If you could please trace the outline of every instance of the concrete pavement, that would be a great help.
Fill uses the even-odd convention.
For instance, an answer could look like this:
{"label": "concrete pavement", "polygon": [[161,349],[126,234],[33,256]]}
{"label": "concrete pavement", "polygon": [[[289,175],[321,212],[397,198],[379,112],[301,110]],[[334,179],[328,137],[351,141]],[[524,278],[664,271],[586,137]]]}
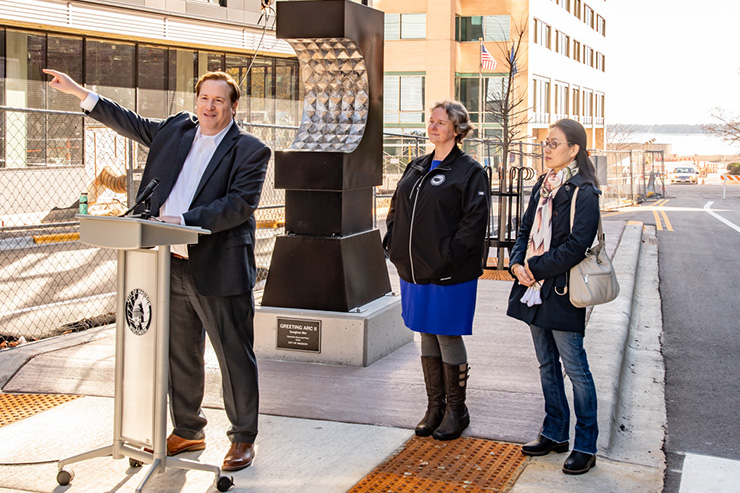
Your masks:
{"label": "concrete pavement", "polygon": [[[416,340],[365,369],[260,360],[261,420],[254,466],[236,473],[234,491],[267,492],[345,492],[405,443],[422,413],[425,401]],[[553,454],[528,461],[512,492],[661,492],[664,464],[662,448],[665,423],[662,357],[660,353],[661,322],[655,233],[641,225],[608,220],[604,225],[622,290],[617,301],[594,308],[587,327],[586,345],[599,396],[599,454],[596,467],[584,476],[566,476],[560,471],[567,454]],[[113,328],[107,327],[42,341],[0,353],[0,384],[5,392],[39,392],[77,394],[86,396],[0,429],[0,491],[133,491],[145,473],[140,469],[129,468],[126,460],[96,459],[73,464],[76,477],[68,488],[56,485],[56,460],[108,444],[112,438],[112,396]],[[473,422],[464,435],[521,444],[535,437],[542,418],[542,400],[536,362],[526,326],[503,315],[511,283],[502,281],[480,281],[474,335],[467,338],[471,375],[468,401]],[[207,361],[208,448],[185,457],[219,465],[227,448],[226,417],[220,405],[218,368],[210,352]],[[210,473],[169,470],[151,480],[145,491],[215,491]],[[392,283],[397,292],[397,278],[392,275]]]}

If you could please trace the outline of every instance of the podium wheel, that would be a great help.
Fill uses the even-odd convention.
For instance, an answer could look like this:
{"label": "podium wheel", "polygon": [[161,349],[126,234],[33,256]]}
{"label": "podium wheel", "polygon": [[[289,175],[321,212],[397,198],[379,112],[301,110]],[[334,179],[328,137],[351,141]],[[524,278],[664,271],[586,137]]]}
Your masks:
{"label": "podium wheel", "polygon": [[129,460],[129,466],[134,468],[141,467],[143,464],[143,462],[136,459],[130,457]]}
{"label": "podium wheel", "polygon": [[74,477],[74,472],[71,470],[60,470],[57,475],[57,481],[59,485],[64,486],[68,485],[72,481]]}
{"label": "podium wheel", "polygon": [[221,476],[216,480],[216,486],[219,492],[224,492],[229,490],[234,483],[233,481],[233,477]]}

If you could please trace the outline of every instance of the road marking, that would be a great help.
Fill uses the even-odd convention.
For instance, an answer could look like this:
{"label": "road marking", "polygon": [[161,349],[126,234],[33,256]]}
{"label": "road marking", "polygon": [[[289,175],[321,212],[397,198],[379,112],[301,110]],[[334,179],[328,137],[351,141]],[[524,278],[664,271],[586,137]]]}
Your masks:
{"label": "road marking", "polygon": [[[662,199],[648,206],[630,206],[622,208],[617,211],[609,211],[601,216],[607,218],[630,212],[645,211],[652,211],[657,229],[661,231],[665,229],[668,231],[674,231],[671,223],[663,207],[668,203],[670,199]],[[689,211],[694,210],[699,211],[702,209],[680,208],[672,208],[669,210],[684,211]],[[661,217],[664,219],[661,221]],[[665,228],[663,226],[665,223]]]}
{"label": "road marking", "polygon": [[679,493],[692,493],[696,492],[709,493],[735,493],[740,483],[740,461],[693,454],[686,454],[682,471]]}
{"label": "road marking", "polygon": [[658,211],[654,209],[652,212],[653,212],[654,217],[656,225],[657,230],[661,231],[664,229],[663,228]]}
{"label": "road marking", "polygon": [[663,208],[664,205],[668,203],[669,199],[666,199],[665,202],[661,203],[660,209],[660,213],[662,216],[664,220],[666,227],[668,231],[673,231],[672,225],[666,214],[664,209]]}
{"label": "road marking", "polygon": [[720,216],[710,209],[714,201],[710,201],[705,204],[704,209],[705,211],[730,227],[740,233],[740,228],[736,225],[728,220]]}

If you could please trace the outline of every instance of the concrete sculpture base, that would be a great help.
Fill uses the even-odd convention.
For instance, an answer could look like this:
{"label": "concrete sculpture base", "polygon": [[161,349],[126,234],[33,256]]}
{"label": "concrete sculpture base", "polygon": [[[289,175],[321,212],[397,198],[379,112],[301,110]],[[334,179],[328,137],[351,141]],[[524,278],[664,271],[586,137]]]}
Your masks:
{"label": "concrete sculpture base", "polygon": [[258,357],[272,359],[364,367],[368,366],[413,340],[413,333],[404,326],[401,316],[401,297],[388,294],[349,312],[340,312],[260,306],[255,309],[255,351]]}

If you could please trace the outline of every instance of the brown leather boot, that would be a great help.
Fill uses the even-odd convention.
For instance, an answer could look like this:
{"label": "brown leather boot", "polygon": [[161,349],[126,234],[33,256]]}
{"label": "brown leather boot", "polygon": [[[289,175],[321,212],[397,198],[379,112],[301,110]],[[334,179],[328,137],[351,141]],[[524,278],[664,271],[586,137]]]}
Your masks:
{"label": "brown leather boot", "polygon": [[442,359],[439,357],[426,357],[422,356],[421,360],[428,400],[428,405],[426,413],[415,429],[416,436],[430,436],[442,421],[445,411],[445,391]]}
{"label": "brown leather boot", "polygon": [[451,365],[444,363],[444,377],[447,400],[445,413],[442,421],[433,434],[433,438],[440,440],[450,440],[458,438],[465,428],[469,426],[470,420],[468,410],[465,404],[466,396],[466,389],[469,371],[469,367],[467,364],[457,365]]}

